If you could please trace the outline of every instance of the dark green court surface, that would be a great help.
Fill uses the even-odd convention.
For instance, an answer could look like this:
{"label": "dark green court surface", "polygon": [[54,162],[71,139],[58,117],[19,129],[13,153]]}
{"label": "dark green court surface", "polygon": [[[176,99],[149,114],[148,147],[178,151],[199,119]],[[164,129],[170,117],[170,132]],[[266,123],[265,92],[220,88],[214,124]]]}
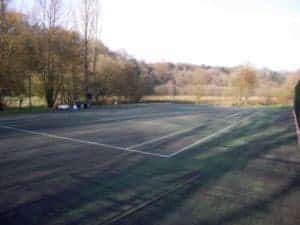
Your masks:
{"label": "dark green court surface", "polygon": [[291,108],[227,108],[207,106],[168,104],[139,104],[108,107],[76,112],[60,112],[7,116],[0,117],[0,224],[37,225],[73,225],[128,224],[139,225],[156,224],[163,225],[216,224],[242,224],[265,225],[300,224],[300,151],[297,146],[295,130]]}

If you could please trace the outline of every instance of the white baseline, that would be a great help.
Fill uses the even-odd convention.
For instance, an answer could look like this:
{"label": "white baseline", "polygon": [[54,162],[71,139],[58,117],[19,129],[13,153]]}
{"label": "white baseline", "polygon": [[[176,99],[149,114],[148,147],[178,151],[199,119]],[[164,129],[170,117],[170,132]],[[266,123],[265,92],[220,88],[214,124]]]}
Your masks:
{"label": "white baseline", "polygon": [[138,153],[146,155],[154,156],[164,158],[168,158],[168,155],[161,154],[157,153],[146,152],[138,150],[130,149],[112,145],[95,142],[72,138],[61,136],[56,135],[43,132],[38,132],[25,129],[16,128],[16,127],[7,126],[3,126],[1,125],[0,127],[3,128],[12,130],[25,133],[42,136],[50,138],[58,139],[62,140],[66,140],[72,142],[84,144],[99,146],[108,148],[116,150],[124,151],[129,152]]}

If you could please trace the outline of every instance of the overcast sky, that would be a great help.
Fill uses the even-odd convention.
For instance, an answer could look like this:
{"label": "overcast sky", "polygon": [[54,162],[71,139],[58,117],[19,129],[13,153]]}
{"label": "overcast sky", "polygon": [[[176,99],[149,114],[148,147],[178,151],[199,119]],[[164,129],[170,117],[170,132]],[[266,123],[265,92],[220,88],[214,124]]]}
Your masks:
{"label": "overcast sky", "polygon": [[[102,0],[101,16],[103,23],[101,38],[106,45],[113,50],[124,49],[131,55],[138,59],[150,62],[161,61],[184,62],[190,63],[226,66],[233,66],[244,63],[250,63],[258,67],[267,67],[277,70],[294,70],[300,67],[300,0],[294,0],[175,0]],[[33,0],[13,0],[19,4],[23,1],[23,9],[30,6]],[[76,6],[77,1],[65,0],[66,5],[72,4]]]}

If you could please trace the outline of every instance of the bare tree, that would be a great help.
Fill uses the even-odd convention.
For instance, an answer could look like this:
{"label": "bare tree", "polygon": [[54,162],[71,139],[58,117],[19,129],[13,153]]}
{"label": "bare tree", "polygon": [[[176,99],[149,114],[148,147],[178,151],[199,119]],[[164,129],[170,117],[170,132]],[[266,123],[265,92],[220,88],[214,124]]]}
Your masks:
{"label": "bare tree", "polygon": [[82,0],[83,5],[82,18],[83,33],[84,39],[83,61],[84,85],[84,90],[86,98],[86,101],[88,101],[89,89],[89,54],[88,56],[89,50],[89,43],[91,35],[91,32],[93,28],[93,24],[95,21],[95,9],[98,4],[98,0]]}
{"label": "bare tree", "polygon": [[232,84],[235,89],[235,94],[238,99],[238,101],[239,105],[242,101],[244,98],[244,102],[246,103],[248,102],[248,98],[254,93],[254,90],[258,82],[256,72],[253,68],[247,65],[245,66],[241,66],[234,71],[233,70],[232,80]]}
{"label": "bare tree", "polygon": [[93,17],[93,24],[92,28],[93,32],[93,57],[92,72],[94,79],[94,94],[95,100],[98,91],[97,89],[101,87],[97,87],[99,84],[99,82],[97,82],[96,67],[96,65],[98,60],[99,50],[99,46],[98,46],[100,39],[99,41],[101,31],[100,14],[100,5],[98,0],[95,0],[94,4]]}
{"label": "bare tree", "polygon": [[1,26],[3,24],[4,20],[5,11],[6,11],[7,0],[0,0],[0,7],[1,19],[0,23],[1,21]]}
{"label": "bare tree", "polygon": [[46,44],[46,54],[44,64],[43,73],[43,77],[45,93],[47,104],[49,108],[53,107],[56,101],[59,92],[60,82],[59,76],[56,70],[54,51],[54,40],[56,32],[56,28],[57,26],[61,8],[61,0],[39,0],[39,6],[41,10],[42,14],[40,20],[43,31],[43,38]]}
{"label": "bare tree", "polygon": [[6,84],[5,79],[6,79],[5,74],[5,58],[4,60],[5,54],[5,45],[6,47],[5,40],[5,36],[7,32],[6,19],[6,8],[9,2],[9,0],[0,0],[0,110],[3,110],[4,104],[3,102],[4,94],[6,88]]}

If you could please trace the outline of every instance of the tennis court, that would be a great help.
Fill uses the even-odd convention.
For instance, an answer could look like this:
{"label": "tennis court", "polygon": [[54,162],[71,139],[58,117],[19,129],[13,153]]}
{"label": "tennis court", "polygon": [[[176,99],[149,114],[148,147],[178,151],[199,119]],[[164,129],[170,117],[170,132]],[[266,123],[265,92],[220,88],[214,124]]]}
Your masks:
{"label": "tennis court", "polygon": [[[246,219],[248,224],[255,224],[259,221],[266,222],[273,218],[275,211],[280,209],[276,204],[274,211],[259,211],[255,204],[270,204],[277,199],[279,193],[285,191],[289,194],[283,205],[288,209],[272,224],[280,224],[280,220],[288,215],[291,222],[300,221],[296,211],[300,206],[293,199],[300,196],[299,189],[300,155],[297,148],[292,116],[289,108],[238,108],[169,104],[137,104],[97,108],[85,111],[47,113],[4,117],[0,119],[0,163],[1,177],[0,220],[1,224],[184,224],[195,221],[199,224],[220,224],[224,223],[237,224]],[[189,218],[183,219],[179,215],[191,213]]]}
{"label": "tennis court", "polygon": [[24,135],[31,137],[32,135],[51,139],[89,146],[90,145],[98,146],[100,152],[102,148],[109,149],[113,151],[125,151],[134,153],[167,158],[175,156],[194,147],[231,129],[251,116],[254,110],[240,110],[221,108],[223,109],[207,106],[203,107],[195,106],[182,107],[170,104],[162,105],[136,105],[122,108],[122,106],[99,111],[55,113],[8,120],[3,120],[1,127],[7,133],[18,133],[24,137]]}

